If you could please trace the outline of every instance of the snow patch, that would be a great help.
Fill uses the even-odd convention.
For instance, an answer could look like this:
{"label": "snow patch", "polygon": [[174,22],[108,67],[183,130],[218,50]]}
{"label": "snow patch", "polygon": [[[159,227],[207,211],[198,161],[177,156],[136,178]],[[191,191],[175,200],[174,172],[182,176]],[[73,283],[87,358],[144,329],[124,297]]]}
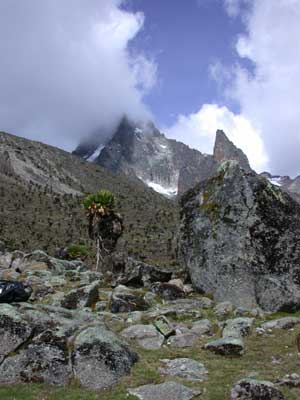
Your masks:
{"label": "snow patch", "polygon": [[139,128],[136,127],[134,131],[135,133],[139,134],[143,133],[143,130]]}
{"label": "snow patch", "polygon": [[160,144],[160,147],[164,149],[167,149],[167,146],[165,145]]}
{"label": "snow patch", "polygon": [[268,178],[268,180],[274,185],[279,186],[283,185],[281,183],[281,177],[271,177],[273,178]]}
{"label": "snow patch", "polygon": [[176,196],[178,191],[177,188],[169,186],[170,187],[162,186],[162,185],[155,182],[147,181],[146,180],[145,184],[157,192],[167,197],[172,197]]}
{"label": "snow patch", "polygon": [[104,145],[100,145],[94,152],[93,154],[86,159],[87,161],[92,162],[96,160],[98,158],[105,146]]}

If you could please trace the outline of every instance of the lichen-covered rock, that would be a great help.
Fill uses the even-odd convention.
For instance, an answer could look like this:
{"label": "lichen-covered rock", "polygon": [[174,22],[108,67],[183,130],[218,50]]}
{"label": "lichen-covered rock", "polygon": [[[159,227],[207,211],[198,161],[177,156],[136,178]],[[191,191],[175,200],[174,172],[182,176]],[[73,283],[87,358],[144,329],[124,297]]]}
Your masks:
{"label": "lichen-covered rock", "polygon": [[5,356],[14,351],[22,344],[27,341],[31,334],[32,329],[28,323],[23,319],[21,314],[11,305],[6,304],[0,304],[0,363]]}
{"label": "lichen-covered rock", "polygon": [[265,381],[260,381],[252,379],[243,379],[236,383],[231,391],[231,400],[284,400],[284,396],[271,382]]}
{"label": "lichen-covered rock", "polygon": [[85,328],[75,339],[72,354],[72,359],[73,369],[75,376],[84,387],[95,389],[101,389],[110,387],[118,382],[123,375],[129,374],[131,368],[138,358],[137,354],[134,352],[113,333],[108,330],[102,325]]}
{"label": "lichen-covered rock", "polygon": [[10,384],[30,382],[38,382],[59,385],[67,385],[71,377],[71,368],[68,357],[68,344],[66,338],[57,336],[50,330],[48,330],[35,337],[29,345],[23,350],[5,359],[0,366],[0,383],[5,384]]}
{"label": "lichen-covered rock", "polygon": [[101,316],[86,309],[72,311],[59,307],[40,305],[32,305],[25,303],[12,305],[0,304],[0,384],[10,384],[36,382],[60,385],[67,385],[75,376],[83,386],[93,389],[108,387],[116,383],[121,376],[130,372],[130,368],[137,359],[137,355],[122,341],[103,324]]}
{"label": "lichen-covered rock", "polygon": [[230,161],[222,164],[215,176],[201,183],[185,194],[181,200],[181,224],[179,238],[179,253],[190,274],[194,288],[203,293],[212,293],[216,301],[231,301],[235,306],[249,308],[260,306],[265,311],[292,311],[300,309],[300,205],[289,196],[264,178],[257,175],[253,172],[246,172],[240,168],[237,162]]}

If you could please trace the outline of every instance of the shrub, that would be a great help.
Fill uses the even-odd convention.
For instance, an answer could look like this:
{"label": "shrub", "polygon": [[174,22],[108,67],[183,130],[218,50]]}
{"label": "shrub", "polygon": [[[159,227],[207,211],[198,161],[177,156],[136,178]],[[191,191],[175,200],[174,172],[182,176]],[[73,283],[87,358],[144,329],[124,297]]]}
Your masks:
{"label": "shrub", "polygon": [[89,250],[87,246],[82,244],[72,244],[67,247],[67,251],[68,257],[72,259],[81,258],[87,257],[89,253]]}
{"label": "shrub", "polygon": [[96,206],[96,208],[102,208],[100,207],[111,209],[114,207],[115,203],[115,198],[113,194],[110,191],[106,190],[100,190],[99,192],[92,194],[86,196],[83,201],[83,205],[86,210],[90,209],[92,207]]}

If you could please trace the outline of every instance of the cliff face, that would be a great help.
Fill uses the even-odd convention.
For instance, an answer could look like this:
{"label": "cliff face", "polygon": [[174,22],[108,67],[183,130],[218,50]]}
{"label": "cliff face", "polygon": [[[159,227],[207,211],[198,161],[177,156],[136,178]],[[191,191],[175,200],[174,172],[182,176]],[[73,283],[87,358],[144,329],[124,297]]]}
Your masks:
{"label": "cliff face", "polygon": [[216,162],[220,163],[227,160],[233,160],[237,161],[242,168],[246,171],[251,171],[251,167],[250,167],[248,159],[246,155],[230,141],[222,130],[217,130],[216,135],[213,157]]}
{"label": "cliff face", "polygon": [[239,306],[251,307],[257,305],[268,311],[293,310],[300,309],[300,206],[289,195],[270,183],[267,179],[241,169],[236,161],[222,163],[218,172],[214,177],[202,182],[184,195],[181,201],[181,223],[179,241],[179,248],[182,259],[189,271],[194,286],[200,291],[206,293],[213,293],[217,301],[228,300]]}

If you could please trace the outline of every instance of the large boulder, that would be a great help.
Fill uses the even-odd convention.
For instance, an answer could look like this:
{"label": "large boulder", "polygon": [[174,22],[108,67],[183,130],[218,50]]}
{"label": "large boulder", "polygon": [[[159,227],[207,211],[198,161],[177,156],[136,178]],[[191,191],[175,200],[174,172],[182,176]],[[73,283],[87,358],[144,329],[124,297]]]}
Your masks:
{"label": "large boulder", "polygon": [[59,307],[40,305],[31,305],[23,303],[12,305],[0,303],[0,384],[12,384],[36,382],[59,385],[66,385],[76,379],[84,387],[92,389],[100,389],[109,387],[116,383],[124,375],[129,373],[132,366],[137,360],[137,354],[130,349],[128,345],[107,328],[100,316],[86,309],[82,310],[69,310]]}
{"label": "large boulder", "polygon": [[181,223],[179,237],[179,253],[190,274],[193,285],[200,292],[213,294],[216,301],[231,301],[234,305],[249,308],[258,306],[268,311],[292,311],[300,309],[300,206],[290,196],[268,181],[252,172],[246,172],[234,161],[228,161],[222,164],[215,176],[201,183],[185,194],[181,200]]}

